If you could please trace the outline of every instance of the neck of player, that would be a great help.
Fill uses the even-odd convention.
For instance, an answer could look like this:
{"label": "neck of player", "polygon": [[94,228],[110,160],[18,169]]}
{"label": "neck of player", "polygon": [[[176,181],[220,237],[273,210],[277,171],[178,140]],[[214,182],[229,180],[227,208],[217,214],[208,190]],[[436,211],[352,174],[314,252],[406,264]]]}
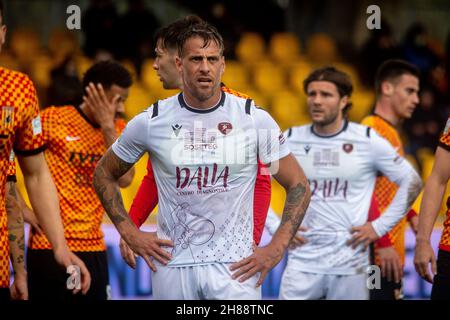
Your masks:
{"label": "neck of player", "polygon": [[195,109],[199,109],[206,110],[211,108],[215,106],[219,103],[221,98],[222,92],[220,88],[220,87],[215,90],[213,95],[207,99],[203,99],[198,97],[193,94],[190,93],[189,90],[184,90],[183,93],[183,97],[186,104],[190,107]]}
{"label": "neck of player", "polygon": [[313,126],[314,132],[319,135],[324,136],[331,136],[338,133],[340,131],[341,131],[344,125],[344,119],[342,115],[339,115],[333,122],[325,124],[318,123],[314,123]]}
{"label": "neck of player", "polygon": [[391,104],[387,101],[378,100],[375,106],[374,113],[386,120],[391,124],[395,126],[399,124],[401,120],[394,111],[394,108],[390,105]]}

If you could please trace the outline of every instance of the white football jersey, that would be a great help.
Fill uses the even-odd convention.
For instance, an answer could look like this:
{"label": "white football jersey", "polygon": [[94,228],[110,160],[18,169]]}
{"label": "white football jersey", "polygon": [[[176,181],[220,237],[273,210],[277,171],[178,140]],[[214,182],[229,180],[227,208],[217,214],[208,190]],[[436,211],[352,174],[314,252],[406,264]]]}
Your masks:
{"label": "white football jersey", "polygon": [[[402,181],[402,176],[414,174],[414,170],[408,162],[398,155],[395,149],[384,139],[368,127],[345,121],[343,129],[333,136],[322,137],[314,132],[312,125],[294,127],[286,132],[288,146],[302,167],[309,181],[312,197],[302,225],[309,230],[302,233],[309,242],[289,252],[289,263],[294,267],[305,272],[336,274],[353,274],[363,272],[369,263],[368,250],[364,251],[362,246],[353,249],[345,243],[352,237],[350,228],[362,225],[368,221],[368,213],[377,173],[381,172],[393,182]],[[378,235],[384,234],[397,223],[406,212],[406,193],[403,188],[398,200],[394,205],[387,216],[373,222],[373,226]],[[277,219],[274,219],[272,229],[276,229]],[[404,205],[398,205],[402,200]]]}
{"label": "white football jersey", "polygon": [[283,135],[276,123],[267,112],[256,107],[250,99],[244,99],[223,92],[220,101],[212,108],[205,110],[194,109],[186,104],[182,93],[155,104],[129,122],[123,133],[111,148],[115,154],[125,162],[134,163],[147,151],[150,156],[158,189],[159,201],[157,224],[157,233],[160,238],[173,240],[174,246],[170,251],[173,257],[168,266],[182,266],[213,263],[227,263],[239,261],[252,253],[253,235],[253,196],[258,159],[265,164],[274,162],[290,154]]}

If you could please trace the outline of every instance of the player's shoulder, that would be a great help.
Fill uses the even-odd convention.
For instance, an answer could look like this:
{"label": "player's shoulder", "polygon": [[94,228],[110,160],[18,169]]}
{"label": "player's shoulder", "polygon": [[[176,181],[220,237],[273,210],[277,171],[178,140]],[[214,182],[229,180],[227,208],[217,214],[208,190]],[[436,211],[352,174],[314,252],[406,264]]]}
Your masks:
{"label": "player's shoulder", "polygon": [[13,83],[29,85],[33,87],[34,89],[34,85],[32,81],[29,77],[29,76],[21,72],[14,70],[5,68],[1,68],[1,82],[8,83]]}
{"label": "player's shoulder", "polygon": [[311,124],[306,124],[308,125],[294,126],[286,130],[284,134],[288,140],[302,138],[311,134]]}
{"label": "player's shoulder", "polygon": [[373,131],[371,127],[363,124],[355,123],[357,122],[348,121],[346,130],[345,130],[349,136],[350,135],[355,138],[368,139],[370,139],[373,135]]}
{"label": "player's shoulder", "polygon": [[221,88],[222,91],[224,92],[240,98],[247,99],[251,99],[251,97],[250,96],[246,94],[233,89],[228,87],[224,85],[222,85]]}

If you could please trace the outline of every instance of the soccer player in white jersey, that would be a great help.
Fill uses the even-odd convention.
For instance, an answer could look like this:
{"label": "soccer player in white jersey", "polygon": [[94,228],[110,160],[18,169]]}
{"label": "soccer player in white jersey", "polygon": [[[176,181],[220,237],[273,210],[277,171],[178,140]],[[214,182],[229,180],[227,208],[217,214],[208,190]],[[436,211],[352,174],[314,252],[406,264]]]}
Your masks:
{"label": "soccer player in white jersey", "polygon": [[[193,26],[180,35],[176,63],[183,81],[183,92],[167,99],[159,101],[129,122],[121,136],[99,162],[94,175],[95,190],[122,237],[133,251],[143,257],[152,270],[153,296],[157,299],[261,299],[261,283],[267,274],[280,260],[303,219],[310,198],[309,187],[305,176],[297,161],[286,146],[285,139],[278,126],[268,113],[255,107],[254,102],[224,92],[220,89],[221,77],[225,67],[222,38],[215,28],[207,23]],[[157,235],[140,231],[131,220],[123,206],[117,182],[118,178],[131,167],[147,151],[152,162],[159,195]],[[287,199],[282,221],[271,242],[265,247],[253,248],[253,192],[257,169],[257,159],[272,167],[274,176],[287,190]]]}
{"label": "soccer player in white jersey", "polygon": [[[366,272],[369,262],[367,246],[390,230],[404,215],[421,190],[421,179],[408,162],[400,156],[390,144],[369,128],[346,120],[345,113],[351,105],[349,101],[352,91],[351,79],[345,74],[331,67],[326,67],[312,72],[304,81],[304,88],[312,124],[289,129],[287,133],[287,144],[304,170],[310,185],[312,197],[295,249],[289,249],[287,266],[282,277],[280,292],[280,299],[368,299],[369,295]],[[372,222],[368,222],[368,211],[378,170],[400,187],[395,197],[385,214]],[[266,223],[271,223],[269,230],[276,228],[277,220],[272,212]]]}

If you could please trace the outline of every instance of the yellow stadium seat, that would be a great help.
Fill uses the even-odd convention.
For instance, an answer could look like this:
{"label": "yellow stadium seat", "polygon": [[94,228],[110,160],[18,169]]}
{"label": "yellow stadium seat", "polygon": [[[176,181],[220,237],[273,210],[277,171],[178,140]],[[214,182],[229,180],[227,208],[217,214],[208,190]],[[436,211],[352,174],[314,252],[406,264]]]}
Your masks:
{"label": "yellow stadium seat", "polygon": [[322,33],[318,33],[311,36],[311,38],[307,41],[306,50],[306,55],[310,61],[317,65],[329,65],[338,60],[337,53],[337,48],[335,42],[329,35]]}
{"label": "yellow stadium seat", "polygon": [[289,91],[280,91],[272,98],[271,113],[280,126],[283,131],[293,126],[296,126],[306,124],[310,122],[310,119],[307,112],[305,100],[301,96],[296,94]]}
{"label": "yellow stadium seat", "polygon": [[304,59],[300,61],[298,61],[290,68],[288,72],[289,80],[289,84],[292,89],[299,94],[304,95],[303,82],[313,70],[312,66],[306,61]]}
{"label": "yellow stadium seat", "polygon": [[240,62],[234,61],[226,61],[225,71],[222,78],[222,82],[227,86],[235,90],[244,92],[249,86],[249,76],[247,71]]}
{"label": "yellow stadium seat", "polygon": [[53,29],[49,39],[48,48],[52,57],[54,61],[54,65],[58,65],[62,63],[67,57],[75,55],[79,53],[80,49],[78,39],[74,33],[66,29]]}
{"label": "yellow stadium seat", "polygon": [[144,85],[150,89],[152,90],[156,89],[161,90],[163,90],[162,83],[159,78],[156,71],[153,68],[153,66],[154,60],[150,59],[148,59],[143,63],[141,73],[141,79]]}
{"label": "yellow stadium seat", "polygon": [[41,48],[38,34],[34,30],[26,29],[18,29],[12,33],[11,37],[10,46],[11,50],[14,54],[20,64],[28,66],[31,62],[35,55],[40,53]]}
{"label": "yellow stadium seat", "polygon": [[281,69],[277,66],[271,63],[264,62],[255,66],[253,76],[254,85],[256,89],[268,96],[272,96],[286,87],[286,79],[285,75]]}
{"label": "yellow stadium seat", "polygon": [[50,74],[52,69],[56,66],[54,60],[47,55],[39,55],[33,59],[31,67],[31,76],[37,87],[42,88],[48,88],[51,83],[51,76]]}
{"label": "yellow stadium seat", "polygon": [[258,33],[251,32],[243,33],[236,47],[236,55],[241,62],[245,64],[251,65],[263,59],[266,55],[266,45],[264,40],[262,36]]}
{"label": "yellow stadium seat", "polygon": [[89,58],[83,55],[77,55],[75,59],[78,76],[81,80],[82,79],[87,70],[92,66],[94,62]]}
{"label": "yellow stadium seat", "polygon": [[132,118],[144,110],[149,107],[156,101],[156,97],[154,95],[150,94],[149,90],[144,87],[141,83],[135,82],[130,89],[129,93],[129,97],[125,103],[125,113],[128,119]]}
{"label": "yellow stadium seat", "polygon": [[298,59],[300,55],[300,43],[298,38],[295,34],[287,32],[280,33],[276,33],[272,35],[269,44],[269,54],[272,59],[283,66],[290,65]]}
{"label": "yellow stadium seat", "polygon": [[352,96],[351,100],[352,106],[349,111],[349,120],[356,122],[361,122],[362,119],[370,113],[375,102],[375,96],[373,92],[368,90],[361,90],[359,91],[355,91]]}
{"label": "yellow stadium seat", "polygon": [[284,188],[274,179],[272,179],[271,187],[272,185],[271,194],[271,201],[270,205],[273,210],[278,214],[281,215],[283,211],[286,197],[286,193]]}

